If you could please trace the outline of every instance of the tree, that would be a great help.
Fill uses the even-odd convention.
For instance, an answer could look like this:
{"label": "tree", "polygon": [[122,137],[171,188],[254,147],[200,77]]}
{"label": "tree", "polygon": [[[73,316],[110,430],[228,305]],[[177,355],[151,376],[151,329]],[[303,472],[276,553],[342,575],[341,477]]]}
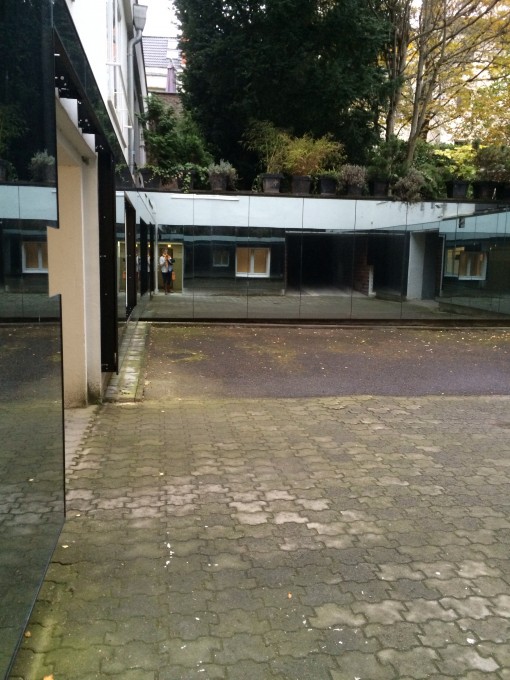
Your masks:
{"label": "tree", "polygon": [[185,164],[191,164],[201,167],[205,167],[212,161],[212,157],[207,150],[204,141],[196,124],[188,114],[177,116],[172,106],[165,105],[157,95],[151,95],[146,99],[146,111],[139,116],[143,129],[143,133],[149,164],[157,167],[159,172],[164,176],[170,177],[176,172],[177,168]]}
{"label": "tree", "polygon": [[385,71],[379,59],[381,48],[388,35],[388,28],[368,0],[231,0],[175,0],[182,31],[181,47],[186,57],[182,94],[185,107],[192,111],[207,138],[215,147],[215,154],[233,161],[243,174],[254,173],[254,160],[240,142],[250,120],[266,120],[296,136],[307,133],[315,137],[331,134],[344,145],[349,156],[356,160],[380,134],[379,121],[385,94]]}
{"label": "tree", "polygon": [[[389,25],[389,38],[383,46],[382,56],[388,75],[388,99],[385,129],[385,139],[388,143],[394,137],[396,130],[397,117],[399,113],[403,86],[406,74],[408,53],[411,31],[411,18],[412,0],[383,0],[378,9],[386,19]],[[375,5],[373,10],[377,12]]]}
{"label": "tree", "polygon": [[502,145],[510,146],[510,41],[507,33],[502,38],[500,46],[493,62],[488,68],[481,78],[474,82],[467,83],[458,94],[456,99],[452,106],[451,122],[446,123],[447,129],[455,139],[466,139],[477,140],[483,144]]}
{"label": "tree", "polygon": [[429,130],[438,125],[445,125],[451,113],[451,105],[469,84],[480,80],[497,56],[497,43],[499,38],[506,33],[510,24],[508,4],[502,0],[422,0],[409,60],[411,92],[410,109],[410,126],[408,148],[408,162],[412,162],[418,138],[424,138]]}

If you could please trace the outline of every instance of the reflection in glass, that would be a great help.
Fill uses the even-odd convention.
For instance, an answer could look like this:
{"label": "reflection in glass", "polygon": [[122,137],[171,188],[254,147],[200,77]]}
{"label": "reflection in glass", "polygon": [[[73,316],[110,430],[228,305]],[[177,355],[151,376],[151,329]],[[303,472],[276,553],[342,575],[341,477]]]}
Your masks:
{"label": "reflection in glass", "polygon": [[63,440],[60,365],[60,325],[51,323],[31,325],[21,322],[0,325],[0,341],[2,348],[2,361],[0,365],[0,436],[2,443],[0,459],[0,596],[2,603],[0,610],[0,677],[5,672],[22,633],[61,528],[64,511],[63,462]]}
{"label": "reflection in glass", "polygon": [[[161,303],[152,317],[177,319],[324,320],[414,320],[447,321],[453,318],[466,319],[508,314],[509,280],[508,214],[507,210],[453,217],[455,208],[436,206],[428,212],[435,221],[421,223],[416,221],[427,210],[391,205],[378,222],[377,206],[359,208],[365,224],[359,227],[350,201],[322,214],[319,209],[320,200],[308,209],[306,229],[303,223],[303,212],[289,206],[289,198],[283,200],[282,220],[290,223],[279,226],[231,226],[236,218],[245,225],[258,218],[277,224],[278,219],[262,210],[260,196],[257,200],[257,214],[245,213],[236,205],[239,214],[225,213],[229,227],[217,224],[160,225],[158,243],[172,248],[183,268],[177,272],[176,296]],[[200,220],[208,219],[203,200],[200,204]],[[392,212],[405,223],[392,225],[390,219]],[[210,216],[221,221],[221,212]],[[330,215],[337,216],[337,226]]]}
{"label": "reflection in glass", "polygon": [[57,226],[55,107],[51,3],[46,0],[3,0],[0,4],[0,228],[0,425],[0,622],[0,678],[7,674],[12,658],[22,634],[59,534],[64,516],[64,496],[60,300],[48,296],[48,229]]}
{"label": "reflection in glass", "polygon": [[502,211],[463,217],[449,221],[445,230],[444,259],[444,272],[441,303],[453,312],[469,317],[498,319],[503,315],[509,315],[510,282],[509,269],[510,259],[508,245],[508,211]]}

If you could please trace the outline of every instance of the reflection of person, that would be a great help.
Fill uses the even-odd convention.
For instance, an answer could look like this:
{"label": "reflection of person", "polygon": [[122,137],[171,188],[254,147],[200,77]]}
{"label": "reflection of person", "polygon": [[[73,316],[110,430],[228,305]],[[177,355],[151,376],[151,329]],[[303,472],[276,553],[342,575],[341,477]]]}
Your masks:
{"label": "reflection of person", "polygon": [[170,256],[167,249],[165,249],[162,254],[159,261],[161,271],[162,275],[165,294],[173,292],[172,287],[172,279],[173,265],[175,260]]}

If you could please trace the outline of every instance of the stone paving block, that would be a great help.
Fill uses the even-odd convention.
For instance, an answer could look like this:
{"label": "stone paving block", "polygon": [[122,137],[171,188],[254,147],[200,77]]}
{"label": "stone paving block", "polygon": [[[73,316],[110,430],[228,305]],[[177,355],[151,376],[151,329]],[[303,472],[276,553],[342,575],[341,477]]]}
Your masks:
{"label": "stone paving block", "polygon": [[336,625],[363,626],[366,622],[365,617],[361,614],[356,614],[348,607],[331,603],[326,603],[318,607],[314,607],[315,615],[310,617],[310,624],[312,627],[325,629]]}
{"label": "stone paving block", "polygon": [[280,630],[274,630],[264,635],[264,639],[269,648],[277,650],[279,656],[290,656],[296,658],[306,658],[311,654],[315,654],[319,652],[319,639],[315,631],[308,629],[293,631],[290,635],[288,631]]}
{"label": "stone paving block", "polygon": [[494,658],[482,656],[476,648],[468,646],[451,645],[444,649],[439,649],[438,652],[440,659],[437,663],[438,670],[447,676],[451,675],[461,677],[466,673],[472,671],[480,671],[486,673],[494,673],[502,668]]}
{"label": "stone paving block", "polygon": [[438,658],[437,654],[433,649],[420,648],[416,648],[408,651],[390,650],[383,650],[376,655],[380,662],[392,666],[396,677],[400,677],[404,675],[414,679],[429,678],[431,674],[436,672],[437,668],[435,662]]}
{"label": "stone paving block", "polygon": [[235,663],[240,660],[250,660],[258,662],[266,662],[276,656],[276,650],[268,646],[264,640],[263,636],[251,633],[236,633],[231,637],[223,639],[222,650],[215,652],[214,657],[215,663],[221,665],[227,665]]}
{"label": "stone paving block", "polygon": [[480,619],[475,620],[467,618],[457,620],[457,624],[462,631],[471,635],[482,641],[491,641],[498,644],[507,644],[510,640],[510,620],[507,618],[493,616],[489,618],[480,620]]}
{"label": "stone paving block", "polygon": [[458,621],[447,622],[435,620],[420,624],[418,635],[419,639],[424,646],[436,649],[446,648],[453,643],[461,645],[471,644],[467,640],[475,640],[476,637],[472,629],[460,629],[458,625]]}
{"label": "stone paving block", "polygon": [[292,657],[280,656],[271,662],[271,670],[273,675],[262,676],[264,675],[254,676],[254,680],[261,680],[264,678],[277,678],[282,680],[286,680],[290,678],[312,678],[315,680],[330,680],[334,675],[335,659],[330,655],[323,653],[311,654],[304,658],[296,659]]}
{"label": "stone paving block", "polygon": [[406,620],[412,622],[425,622],[430,620],[451,621],[457,618],[456,613],[451,609],[445,609],[440,603],[421,599],[419,599],[412,602],[406,603],[407,611],[404,611],[403,615]]}
{"label": "stone paving block", "polygon": [[420,629],[415,624],[396,622],[390,625],[371,623],[364,627],[363,631],[367,638],[375,637],[380,642],[380,646],[397,650],[407,650],[418,646]]}
{"label": "stone paving block", "polygon": [[336,668],[331,670],[331,680],[356,680],[357,677],[360,680],[368,679],[387,680],[395,680],[396,675],[394,669],[389,666],[382,665],[378,660],[376,655],[363,653],[356,651],[348,652],[336,657]]}

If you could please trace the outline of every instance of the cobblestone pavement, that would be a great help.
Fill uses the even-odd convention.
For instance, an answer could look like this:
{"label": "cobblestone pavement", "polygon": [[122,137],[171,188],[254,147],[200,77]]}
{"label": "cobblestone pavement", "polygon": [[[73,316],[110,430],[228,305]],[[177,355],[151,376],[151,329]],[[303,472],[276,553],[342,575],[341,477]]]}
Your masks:
{"label": "cobblestone pavement", "polygon": [[205,391],[204,396],[150,399],[140,403],[109,403],[96,410],[86,436],[70,464],[68,518],[11,677],[17,680],[90,680],[100,678],[131,680],[173,680],[193,678],[236,680],[378,680],[510,678],[510,397],[506,396],[330,396],[318,398],[216,398]]}

